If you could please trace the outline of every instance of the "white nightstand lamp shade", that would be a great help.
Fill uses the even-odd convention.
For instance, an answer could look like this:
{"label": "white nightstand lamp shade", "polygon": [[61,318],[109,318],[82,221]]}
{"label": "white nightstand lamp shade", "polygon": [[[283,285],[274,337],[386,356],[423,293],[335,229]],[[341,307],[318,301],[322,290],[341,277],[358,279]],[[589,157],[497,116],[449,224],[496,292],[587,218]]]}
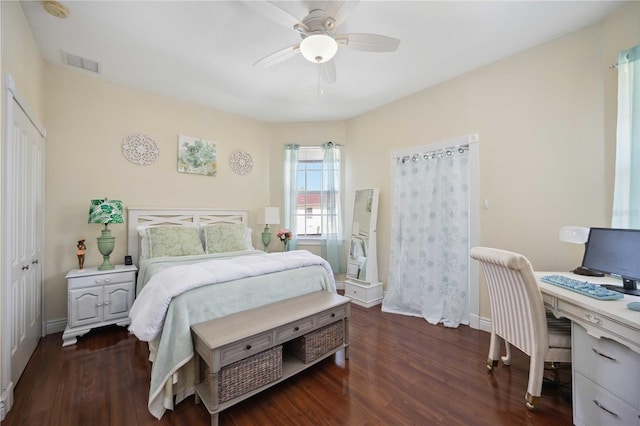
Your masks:
{"label": "white nightstand lamp shade", "polygon": [[264,245],[264,250],[268,252],[268,247],[271,241],[272,235],[269,228],[269,224],[270,225],[280,224],[279,207],[265,207],[261,213],[260,218],[260,223],[265,225],[262,235],[262,241]]}

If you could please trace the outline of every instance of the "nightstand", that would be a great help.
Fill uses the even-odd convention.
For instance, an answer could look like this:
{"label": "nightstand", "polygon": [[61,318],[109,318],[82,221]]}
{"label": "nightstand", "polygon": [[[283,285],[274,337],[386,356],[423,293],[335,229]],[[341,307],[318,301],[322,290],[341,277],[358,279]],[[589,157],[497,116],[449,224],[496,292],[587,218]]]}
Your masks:
{"label": "nightstand", "polygon": [[72,345],[77,342],[77,338],[84,335],[94,328],[112,324],[126,326],[130,324],[129,311],[133,303],[135,296],[136,275],[137,267],[132,265],[116,265],[115,269],[101,271],[96,267],[72,270],[66,275],[68,290],[68,314],[67,325],[62,337],[64,346]]}

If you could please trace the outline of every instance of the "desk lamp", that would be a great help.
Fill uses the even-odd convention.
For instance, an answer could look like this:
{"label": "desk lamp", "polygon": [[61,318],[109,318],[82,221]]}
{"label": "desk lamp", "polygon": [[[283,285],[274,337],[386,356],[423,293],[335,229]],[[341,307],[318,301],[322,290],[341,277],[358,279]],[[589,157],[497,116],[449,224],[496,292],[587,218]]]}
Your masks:
{"label": "desk lamp", "polygon": [[116,223],[120,224],[124,223],[122,202],[118,200],[111,200],[106,198],[91,200],[88,223],[93,223],[104,224],[104,228],[102,231],[101,236],[97,238],[98,248],[103,257],[103,262],[98,268],[98,270],[110,270],[116,267],[110,263],[110,255],[114,249],[115,239],[111,234],[111,230],[107,228],[109,223]]}
{"label": "desk lamp", "polygon": [[280,224],[279,213],[279,207],[265,207],[260,218],[263,219],[260,223],[265,224],[265,227],[262,233],[262,241],[264,245],[264,251],[268,253],[268,247],[271,241],[272,233],[270,232],[269,225],[272,224]]}
{"label": "desk lamp", "polygon": [[[565,226],[560,229],[559,234],[559,239],[564,242],[574,243],[579,244],[585,244],[588,240],[589,236],[590,228],[585,227],[573,226]],[[577,275],[594,276],[598,276],[600,277],[604,275],[597,272],[591,271],[580,266],[575,269],[571,271]]]}

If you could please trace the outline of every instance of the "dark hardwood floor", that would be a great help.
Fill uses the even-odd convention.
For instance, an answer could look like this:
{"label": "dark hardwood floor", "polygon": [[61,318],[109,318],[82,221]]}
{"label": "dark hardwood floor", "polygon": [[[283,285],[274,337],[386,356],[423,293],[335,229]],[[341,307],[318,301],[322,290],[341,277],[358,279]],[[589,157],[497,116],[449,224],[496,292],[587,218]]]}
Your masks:
{"label": "dark hardwood floor", "polygon": [[[572,409],[559,388],[546,388],[535,412],[528,411],[524,406],[529,358],[515,349],[511,366],[500,365],[493,376],[487,375],[485,366],[490,334],[463,326],[455,329],[429,325],[423,319],[382,313],[379,306],[367,309],[352,305],[350,358],[345,361],[342,352],[275,386],[221,413],[220,425],[572,425]],[[203,405],[195,405],[193,396],[188,398],[158,421],[148,413],[147,406],[150,366],[147,347],[123,328],[109,327],[90,332],[71,347],[62,348],[60,332],[43,338],[15,389],[13,406],[2,426],[24,425],[51,426],[96,425],[209,425],[210,418]],[[566,369],[562,377],[570,382],[570,370]]]}

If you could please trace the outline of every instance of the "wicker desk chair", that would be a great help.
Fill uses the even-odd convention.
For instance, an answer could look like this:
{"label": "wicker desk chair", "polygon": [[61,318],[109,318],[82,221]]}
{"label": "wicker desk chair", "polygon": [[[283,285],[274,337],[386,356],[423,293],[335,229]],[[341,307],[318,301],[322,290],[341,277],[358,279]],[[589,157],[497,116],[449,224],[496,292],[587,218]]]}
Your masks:
{"label": "wicker desk chair", "polygon": [[470,253],[472,258],[480,261],[489,292],[492,331],[487,365],[490,375],[497,364],[500,350],[500,338],[505,339],[506,355],[501,358],[505,365],[510,365],[510,343],[530,356],[528,387],[525,397],[527,409],[534,410],[536,401],[541,395],[545,362],[571,362],[571,336],[570,321],[563,319],[557,319],[545,309],[540,291],[530,262],[522,255],[498,249],[483,247],[474,247]]}

